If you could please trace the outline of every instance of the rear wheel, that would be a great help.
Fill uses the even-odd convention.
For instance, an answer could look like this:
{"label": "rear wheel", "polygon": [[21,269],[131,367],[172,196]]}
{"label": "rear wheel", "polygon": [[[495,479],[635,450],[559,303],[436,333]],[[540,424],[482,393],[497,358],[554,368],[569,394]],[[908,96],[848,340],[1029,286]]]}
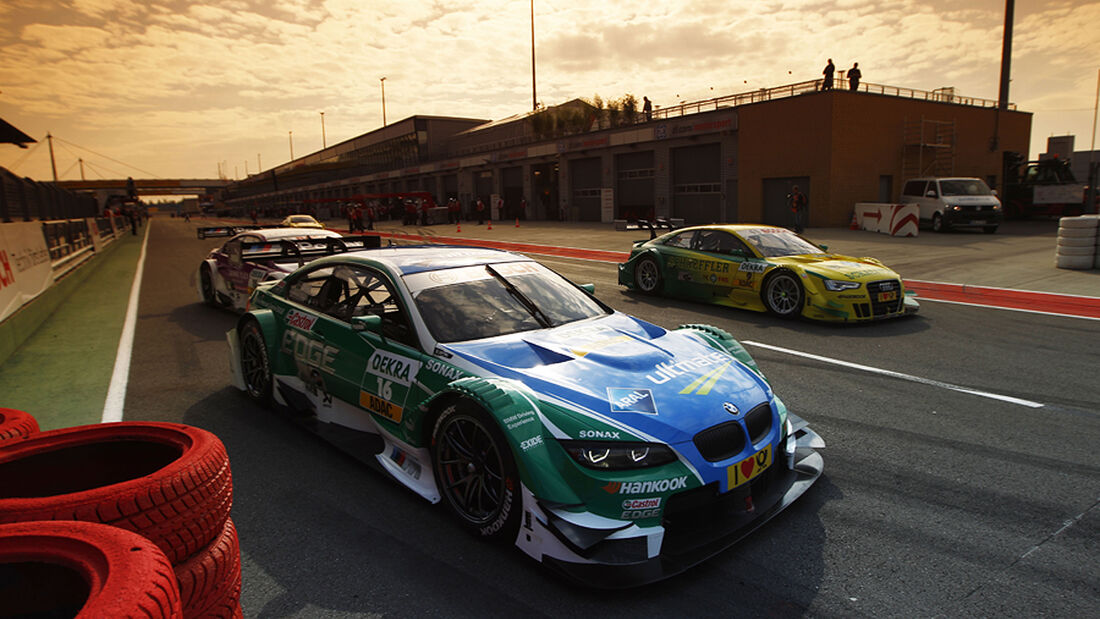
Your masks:
{"label": "rear wheel", "polygon": [[986,234],[993,234],[997,231],[998,227],[999,226],[985,226],[982,231]]}
{"label": "rear wheel", "polygon": [[802,308],[804,295],[802,285],[791,272],[783,271],[774,275],[765,282],[763,289],[763,301],[769,312],[783,318],[792,318],[799,315]]}
{"label": "rear wheel", "polygon": [[216,293],[214,289],[213,280],[211,269],[208,264],[203,264],[200,270],[200,283],[203,302],[209,305],[216,306],[218,305]]}
{"label": "rear wheel", "polygon": [[505,438],[493,419],[478,406],[467,403],[459,403],[444,410],[436,422],[432,440],[433,465],[439,490],[449,508],[459,519],[463,526],[479,537],[497,540],[513,540],[517,534],[520,517],[519,484],[517,469],[512,453]]}
{"label": "rear wheel", "polygon": [[655,259],[647,256],[639,260],[634,269],[634,278],[636,286],[640,291],[649,294],[655,294],[661,291],[661,277],[660,268]]}
{"label": "rear wheel", "polygon": [[254,320],[249,319],[239,330],[240,352],[240,363],[244,382],[248,396],[258,403],[265,406],[270,403],[272,391],[272,373],[265,340],[259,324]]}

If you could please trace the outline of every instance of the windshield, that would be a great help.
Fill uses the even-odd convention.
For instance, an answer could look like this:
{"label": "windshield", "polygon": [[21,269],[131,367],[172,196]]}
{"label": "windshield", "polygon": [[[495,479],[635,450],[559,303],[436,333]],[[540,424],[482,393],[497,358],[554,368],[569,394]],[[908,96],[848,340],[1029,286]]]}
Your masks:
{"label": "windshield", "polygon": [[747,230],[739,230],[739,235],[765,257],[776,257],[805,254],[819,254],[824,253],[821,248],[788,230],[780,228],[756,228]]}
{"label": "windshield", "polygon": [[312,223],[315,221],[312,217],[306,216],[293,216],[289,218],[292,223]]}
{"label": "windshield", "polygon": [[511,262],[425,272],[407,275],[404,279],[420,313],[433,338],[440,343],[473,340],[554,326],[607,314],[607,310],[596,301],[559,275],[535,262]]}
{"label": "windshield", "polygon": [[983,196],[992,195],[992,192],[985,182],[979,179],[953,179],[953,180],[940,180],[941,192],[943,196]]}

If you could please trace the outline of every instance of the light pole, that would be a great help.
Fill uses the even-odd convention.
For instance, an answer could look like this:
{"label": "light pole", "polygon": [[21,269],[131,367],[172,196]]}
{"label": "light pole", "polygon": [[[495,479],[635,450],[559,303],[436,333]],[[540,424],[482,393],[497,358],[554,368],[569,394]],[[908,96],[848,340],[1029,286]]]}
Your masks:
{"label": "light pole", "polygon": [[325,114],[322,110],[320,113],[322,132],[323,148],[327,148],[327,143],[325,135],[324,114]]}
{"label": "light pole", "polygon": [[290,151],[290,159],[293,160],[294,158],[293,150],[293,146],[292,131],[288,131],[288,135]]}
{"label": "light pole", "polygon": [[381,86],[382,104],[383,122],[383,126],[386,127],[386,119],[385,96],[384,83],[387,77],[381,77],[380,80]]}
{"label": "light pole", "polygon": [[535,53],[535,44],[534,21],[534,17],[533,0],[531,0],[530,5],[531,33],[531,53],[532,75],[532,85],[533,107],[533,111],[537,111],[538,108],[536,90]]}

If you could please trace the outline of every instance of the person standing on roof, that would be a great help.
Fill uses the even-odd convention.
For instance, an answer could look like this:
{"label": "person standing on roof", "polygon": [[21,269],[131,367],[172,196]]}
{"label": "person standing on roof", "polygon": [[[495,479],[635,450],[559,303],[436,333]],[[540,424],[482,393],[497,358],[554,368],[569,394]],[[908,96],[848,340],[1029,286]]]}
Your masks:
{"label": "person standing on roof", "polygon": [[830,57],[823,71],[824,79],[822,85],[822,91],[833,89],[834,75],[835,67],[831,58]]}
{"label": "person standing on roof", "polygon": [[855,62],[850,70],[848,70],[847,75],[849,82],[850,91],[857,91],[862,74],[858,67],[858,62]]}

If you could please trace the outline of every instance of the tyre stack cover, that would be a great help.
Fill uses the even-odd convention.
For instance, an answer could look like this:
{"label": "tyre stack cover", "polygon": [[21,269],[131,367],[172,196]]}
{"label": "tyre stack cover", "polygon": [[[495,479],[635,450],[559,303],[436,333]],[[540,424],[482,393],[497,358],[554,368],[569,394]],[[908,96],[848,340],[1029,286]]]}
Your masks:
{"label": "tyre stack cover", "polygon": [[1056,267],[1066,269],[1085,269],[1100,268],[1100,238],[1098,238],[1098,224],[1100,224],[1100,216],[1094,215],[1086,215],[1078,217],[1064,217],[1060,219],[1057,240]]}
{"label": "tyre stack cover", "polygon": [[182,603],[182,617],[233,617],[242,615],[239,604],[241,578],[239,544],[235,527],[229,517],[232,499],[232,482],[227,452],[221,441],[209,431],[181,424],[150,422],[125,422],[67,428],[34,434],[22,440],[0,442],[0,523],[47,521],[81,521],[111,525],[144,536],[162,552],[174,570],[176,593]]}
{"label": "tyre stack cover", "polygon": [[39,427],[34,417],[24,411],[5,408],[0,408],[0,443],[6,441],[22,439],[39,432]]}

